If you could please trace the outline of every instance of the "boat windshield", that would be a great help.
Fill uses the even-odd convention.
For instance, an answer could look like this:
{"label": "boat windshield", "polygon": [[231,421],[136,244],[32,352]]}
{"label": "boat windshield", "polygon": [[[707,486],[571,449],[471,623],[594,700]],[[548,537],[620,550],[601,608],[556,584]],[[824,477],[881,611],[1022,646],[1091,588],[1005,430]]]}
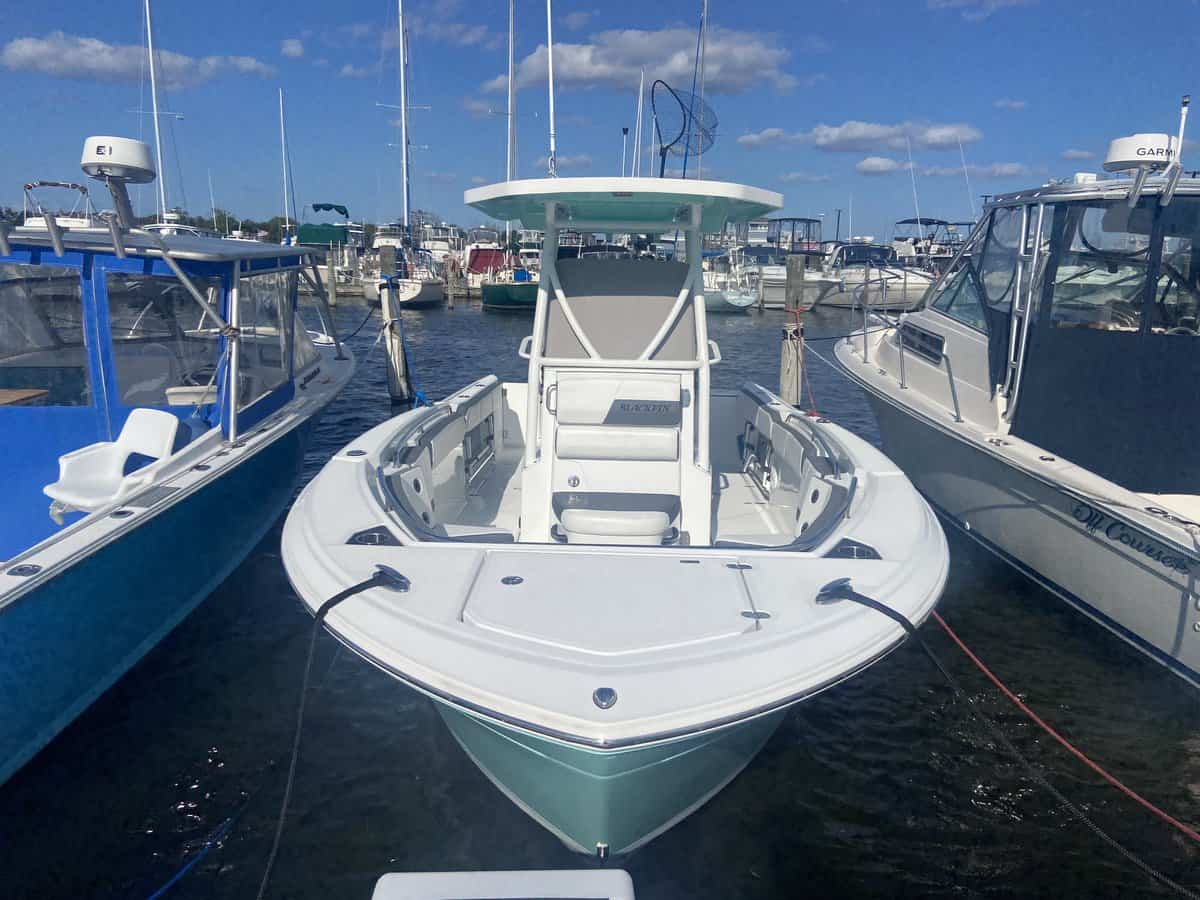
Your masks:
{"label": "boat windshield", "polygon": [[896,255],[894,249],[886,246],[865,244],[850,244],[841,248],[840,266],[864,266],[869,264],[876,267],[896,264]]}
{"label": "boat windshield", "polygon": [[[1085,200],[1058,202],[1044,213],[1043,244],[1048,236],[1045,272],[1032,292],[1041,298],[1025,355],[1012,433],[1134,491],[1171,494],[1200,494],[1200,466],[1194,451],[1200,439],[1200,419],[1195,387],[1200,380],[1200,357],[1193,342],[1200,332],[1200,197],[1179,195],[1165,208],[1156,195],[1147,195],[1131,210],[1124,201]],[[1015,276],[983,272],[988,290]],[[987,247],[980,265],[987,267]]]}
{"label": "boat windshield", "polygon": [[[1154,196],[1143,198],[1132,211],[1123,201],[1068,203],[1055,219],[1055,242],[1058,246],[1050,295],[1050,322],[1055,327],[1191,335],[1200,335],[1200,198],[1182,197],[1162,209]],[[1161,228],[1161,243],[1154,239]]]}
{"label": "boat windshield", "polygon": [[0,405],[88,406],[92,396],[87,350],[84,339],[82,290],[79,269],[58,266],[3,263],[0,267]]}

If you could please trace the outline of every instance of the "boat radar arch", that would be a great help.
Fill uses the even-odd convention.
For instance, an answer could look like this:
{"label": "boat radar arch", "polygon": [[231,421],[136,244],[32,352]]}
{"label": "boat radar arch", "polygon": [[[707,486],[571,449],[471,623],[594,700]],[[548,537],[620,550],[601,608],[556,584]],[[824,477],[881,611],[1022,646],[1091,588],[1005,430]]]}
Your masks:
{"label": "boat radar arch", "polygon": [[113,136],[94,136],[86,139],[80,163],[82,170],[91,177],[105,182],[111,192],[122,226],[129,228],[136,225],[125,184],[146,184],[155,180],[156,172],[149,147],[145,143],[131,139]]}

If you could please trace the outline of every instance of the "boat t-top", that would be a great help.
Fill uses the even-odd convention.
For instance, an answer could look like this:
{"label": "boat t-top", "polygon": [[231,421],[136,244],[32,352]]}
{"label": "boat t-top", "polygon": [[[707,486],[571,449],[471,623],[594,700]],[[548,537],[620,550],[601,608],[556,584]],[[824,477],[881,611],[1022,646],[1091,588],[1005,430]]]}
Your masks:
{"label": "boat t-top", "polygon": [[[948,566],[946,542],[935,517],[904,476],[872,446],[823,418],[801,414],[758,384],[722,391],[709,386],[722,352],[708,336],[701,272],[702,235],[782,206],[779,194],[731,183],[643,178],[552,178],[514,181],[467,190],[464,201],[493,218],[545,230],[533,329],[516,350],[529,365],[526,382],[502,382],[486,374],[435,405],[407,412],[363,434],[335,455],[294,504],[283,534],[283,559],[293,585],[310,611],[382,570],[390,579],[323,610],[325,627],[356,654],[431,698],[463,749],[500,790],[574,850],[601,856],[633,850],[697,809],[748,765],[791,706],[865,669],[900,644],[906,632],[893,620],[846,598],[853,589],[919,623],[929,615],[942,589]],[[557,258],[558,234],[568,228],[585,233],[686,234],[686,261],[622,258]]]}

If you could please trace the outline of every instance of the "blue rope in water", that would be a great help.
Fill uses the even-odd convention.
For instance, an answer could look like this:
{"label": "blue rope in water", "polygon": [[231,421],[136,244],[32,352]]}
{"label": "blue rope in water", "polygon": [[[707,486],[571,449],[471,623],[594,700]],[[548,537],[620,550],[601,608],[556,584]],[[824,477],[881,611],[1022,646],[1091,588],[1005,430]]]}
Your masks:
{"label": "blue rope in water", "polygon": [[203,860],[213,848],[218,845],[229,833],[235,821],[247,807],[244,803],[241,808],[227,818],[208,837],[199,851],[190,858],[165,884],[149,896],[148,900],[157,900],[163,896],[193,868]]}

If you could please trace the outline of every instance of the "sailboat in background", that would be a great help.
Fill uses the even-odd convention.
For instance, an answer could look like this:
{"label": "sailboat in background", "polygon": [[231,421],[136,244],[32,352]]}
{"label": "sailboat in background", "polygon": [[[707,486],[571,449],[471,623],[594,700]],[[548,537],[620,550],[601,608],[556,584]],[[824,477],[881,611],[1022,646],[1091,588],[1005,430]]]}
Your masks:
{"label": "sailboat in background", "polygon": [[[445,303],[444,282],[440,264],[435,261],[432,255],[414,246],[410,221],[410,196],[407,69],[407,37],[404,21],[404,0],[397,0],[398,23],[401,154],[402,215],[399,230],[392,226],[377,233],[373,248],[380,253],[381,269],[375,279],[364,279],[363,296],[370,302],[378,301],[382,305],[385,318],[392,318],[399,309],[432,307]],[[395,267],[384,264],[384,259],[394,253]],[[387,268],[393,269],[392,273],[384,274]]]}
{"label": "sailboat in background", "polygon": [[[483,309],[533,313],[536,306],[538,286],[535,276],[524,264],[521,258],[512,252],[512,245],[510,237],[505,250],[505,263],[502,269],[480,284]],[[506,181],[512,181],[515,175],[516,155],[514,58],[515,18],[514,0],[509,0],[508,87]],[[511,236],[511,226],[505,232]]]}

